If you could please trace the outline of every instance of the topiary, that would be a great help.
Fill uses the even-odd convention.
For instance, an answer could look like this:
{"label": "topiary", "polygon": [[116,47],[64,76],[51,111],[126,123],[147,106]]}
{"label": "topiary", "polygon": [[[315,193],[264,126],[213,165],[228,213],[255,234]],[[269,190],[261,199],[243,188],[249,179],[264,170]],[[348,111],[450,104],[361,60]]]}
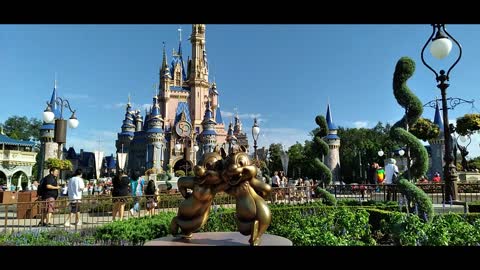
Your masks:
{"label": "topiary", "polygon": [[419,218],[426,222],[431,221],[433,217],[434,213],[433,205],[431,200],[425,192],[414,184],[411,183],[405,179],[401,179],[397,186],[400,192],[406,196],[407,200],[407,208],[410,202],[416,207]]}
{"label": "topiary", "polygon": [[323,203],[330,206],[335,206],[337,203],[337,201],[333,194],[332,194],[326,190],[319,187],[316,190],[317,194],[318,192],[319,197],[323,199]]}
{"label": "topiary", "polygon": [[[406,126],[412,127],[420,117],[423,111],[423,107],[421,102],[410,90],[406,83],[408,79],[412,76],[415,70],[415,63],[410,57],[403,57],[397,62],[393,79],[393,85],[394,95],[398,103],[405,109],[405,113],[404,117],[393,125],[390,131],[390,135],[393,140],[404,143],[409,147],[414,161],[409,170],[411,174],[414,178],[419,178],[427,173],[428,167],[428,155],[426,149],[419,140],[419,139],[405,129]],[[405,172],[399,176],[400,179],[405,178]]]}
{"label": "topiary", "polygon": [[326,185],[330,184],[332,180],[332,174],[330,170],[322,161],[323,157],[327,155],[329,151],[328,145],[323,139],[328,133],[328,129],[325,117],[319,114],[315,119],[316,124],[320,127],[319,131],[315,134],[313,142],[314,150],[313,152],[316,152],[318,156],[313,161],[313,165],[315,170],[318,174],[318,178]]}

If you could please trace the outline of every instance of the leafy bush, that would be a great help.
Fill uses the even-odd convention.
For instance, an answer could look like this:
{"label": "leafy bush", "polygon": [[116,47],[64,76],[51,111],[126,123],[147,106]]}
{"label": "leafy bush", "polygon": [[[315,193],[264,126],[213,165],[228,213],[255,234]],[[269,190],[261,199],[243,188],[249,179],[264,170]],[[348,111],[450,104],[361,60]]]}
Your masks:
{"label": "leafy bush", "polygon": [[326,190],[319,187],[316,190],[316,192],[322,200],[324,204],[334,206],[336,205],[337,201],[334,195],[329,192]]}
{"label": "leafy bush", "polygon": [[50,158],[46,160],[45,165],[48,169],[52,168],[56,168],[60,170],[72,170],[73,168],[73,166],[70,160],[63,160],[56,158]]}
{"label": "leafy bush", "polygon": [[413,203],[418,211],[418,215],[422,220],[426,222],[430,221],[433,217],[434,213],[433,205],[431,200],[426,193],[415,185],[411,183],[405,179],[401,179],[397,186],[402,194],[406,196],[408,203]]}
{"label": "leafy bush", "polygon": [[71,232],[60,229],[56,229],[54,230],[43,230],[21,231],[20,232],[4,234],[0,235],[0,246],[61,246],[84,245],[91,245],[95,243],[95,240],[92,233],[90,231],[80,232]]}
{"label": "leafy bush", "polygon": [[186,171],[180,170],[179,170],[175,172],[175,176],[178,177],[182,177],[186,175],[185,172]]}
{"label": "leafy bush", "polygon": [[134,218],[123,221],[116,221],[100,227],[96,229],[95,238],[97,239],[111,242],[114,245],[119,245],[124,241],[128,241],[136,245],[143,245],[145,241],[150,240],[168,235],[171,219],[176,216],[176,212],[163,212],[153,217],[147,216],[148,217]]}

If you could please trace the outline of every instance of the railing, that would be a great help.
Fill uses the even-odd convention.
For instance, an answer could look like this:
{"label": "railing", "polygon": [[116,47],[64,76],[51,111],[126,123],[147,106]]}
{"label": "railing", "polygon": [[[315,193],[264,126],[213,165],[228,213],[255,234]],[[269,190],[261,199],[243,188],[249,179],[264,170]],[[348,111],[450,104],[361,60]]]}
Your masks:
{"label": "railing", "polygon": [[[72,214],[72,218],[69,222],[70,226],[64,225],[70,214],[70,203],[66,197],[59,197],[55,202],[55,210],[52,216],[51,225],[46,226],[41,224],[42,217],[47,211],[47,202],[43,201],[23,202],[19,202],[8,204],[0,204],[0,233],[5,232],[15,232],[25,230],[57,228],[76,231],[80,229],[84,230],[105,224],[113,221],[112,213],[113,207],[112,196],[101,195],[97,196],[89,196],[82,198],[80,205],[80,215],[81,225],[76,224],[75,214]],[[146,216],[150,214],[147,210],[147,196],[142,196],[134,197],[129,196],[125,197],[114,197],[124,199],[125,203],[123,219],[133,218]],[[153,215],[163,212],[172,211],[176,212],[179,206],[184,199],[179,193],[174,194],[160,194],[153,210]],[[219,207],[230,208],[235,207],[235,199],[228,195],[222,193],[217,194],[212,204],[213,209]],[[130,212],[137,200],[141,210],[137,212]],[[115,219],[119,220],[119,213]]]}
{"label": "railing", "polygon": [[[55,202],[56,210],[53,215],[50,227],[39,226],[42,214],[46,212],[46,201],[20,202],[5,204],[0,204],[0,233],[8,231],[12,232],[36,229],[41,230],[51,228],[60,228],[68,230],[75,230],[93,228],[111,222],[113,206],[112,197],[108,195],[100,195],[96,196],[84,196],[80,205],[80,219],[83,225],[75,225],[75,215],[72,214],[71,227],[66,227],[65,223],[70,213],[70,204],[66,197],[59,197]],[[334,195],[337,200],[343,200],[352,199],[362,201],[371,200],[378,201],[401,200],[401,195],[397,189],[396,185],[367,185],[329,185],[324,188]],[[267,203],[285,203],[294,205],[310,201],[318,200],[319,196],[315,191],[315,187],[293,186],[284,188],[273,188],[271,194],[266,199]],[[142,217],[149,214],[146,208],[147,200],[146,196],[137,197],[125,196],[124,219]],[[152,214],[157,214],[161,212],[172,211],[176,212],[179,206],[184,200],[180,193],[166,194],[161,193]],[[472,184],[458,183],[458,199],[465,202],[480,201],[480,184]],[[434,184],[417,184],[417,186],[426,192],[434,204],[443,204],[444,183]],[[235,198],[224,193],[219,193],[215,197],[211,208],[223,207],[228,208],[235,208]],[[141,210],[132,214],[129,210],[134,206],[137,199]]]}

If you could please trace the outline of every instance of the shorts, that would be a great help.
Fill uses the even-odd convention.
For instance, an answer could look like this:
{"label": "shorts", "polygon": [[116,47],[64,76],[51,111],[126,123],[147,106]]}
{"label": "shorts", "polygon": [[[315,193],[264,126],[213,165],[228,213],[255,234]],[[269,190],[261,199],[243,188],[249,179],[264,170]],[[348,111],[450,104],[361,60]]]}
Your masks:
{"label": "shorts", "polygon": [[50,197],[45,200],[45,208],[47,213],[54,213],[55,209],[55,198],[51,197]]}
{"label": "shorts", "polygon": [[146,204],[147,211],[148,210],[154,209],[157,205],[156,200],[153,198],[148,198]]}
{"label": "shorts", "polygon": [[72,201],[70,204],[70,212],[72,213],[76,213],[80,212],[80,206],[81,202],[79,201]]}

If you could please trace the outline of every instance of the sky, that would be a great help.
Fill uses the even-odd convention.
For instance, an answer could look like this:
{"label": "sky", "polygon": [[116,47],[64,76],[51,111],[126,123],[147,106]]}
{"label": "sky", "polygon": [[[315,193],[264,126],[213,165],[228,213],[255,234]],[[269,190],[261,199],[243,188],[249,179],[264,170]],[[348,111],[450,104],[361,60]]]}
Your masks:
{"label": "sky", "polygon": [[[393,97],[392,80],[396,62],[403,56],[411,57],[416,63],[416,71],[407,84],[424,104],[440,96],[433,73],[421,63],[420,53],[432,30],[431,25],[346,25],[282,25],[278,24],[258,25],[227,25],[215,24],[206,26],[206,46],[211,81],[216,81],[224,121],[228,124],[234,112],[238,112],[252,145],[251,130],[254,116],[260,119],[259,147],[268,146],[272,143],[280,143],[289,146],[310,139],[309,132],[315,128],[315,116],[326,114],[327,103],[330,103],[333,119],[338,126],[371,128],[379,121],[392,124],[401,118],[404,110]],[[179,34],[178,28],[182,28],[182,48],[185,60],[191,53],[191,45],[187,39],[191,32],[191,25],[0,25],[0,123],[13,115],[41,118],[46,102],[50,99],[56,73],[58,95],[68,100],[80,123],[77,129],[68,128],[66,146],[87,151],[99,150],[115,154],[115,140],[121,128],[129,93],[135,108],[141,109],[151,104],[162,58],[162,42],[166,43],[168,58],[171,62],[173,48],[178,48]],[[447,25],[447,31],[461,43],[463,50],[462,58],[450,74],[450,85],[446,96],[478,100],[477,79],[479,74],[478,61],[480,55],[480,27],[476,25]],[[455,45],[449,57],[443,60],[435,60],[426,49],[426,61],[437,70],[449,68],[459,54]],[[463,104],[448,112],[451,121],[467,113],[479,113],[479,100],[473,104]],[[470,157],[480,156],[479,135],[474,135],[469,147]],[[425,106],[423,117],[433,119],[435,110]],[[72,114],[64,108],[64,119]]]}

